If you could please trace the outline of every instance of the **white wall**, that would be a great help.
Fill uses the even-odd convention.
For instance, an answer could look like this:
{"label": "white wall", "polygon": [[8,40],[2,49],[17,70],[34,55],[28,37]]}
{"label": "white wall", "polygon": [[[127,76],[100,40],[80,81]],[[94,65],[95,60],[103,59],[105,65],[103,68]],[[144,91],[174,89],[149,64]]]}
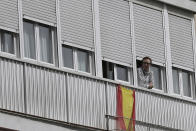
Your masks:
{"label": "white wall", "polygon": [[194,12],[196,12],[196,0],[157,0],[168,4],[169,4],[180,7],[185,9],[190,10]]}

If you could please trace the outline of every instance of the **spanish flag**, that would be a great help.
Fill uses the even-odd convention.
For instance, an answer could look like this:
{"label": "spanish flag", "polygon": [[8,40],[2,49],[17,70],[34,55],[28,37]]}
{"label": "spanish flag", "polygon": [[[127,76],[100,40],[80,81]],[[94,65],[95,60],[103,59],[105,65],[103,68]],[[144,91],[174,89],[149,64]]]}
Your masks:
{"label": "spanish flag", "polygon": [[117,129],[119,129],[125,131],[135,131],[135,120],[134,122],[135,118],[135,91],[130,89],[125,88],[122,86],[118,85],[117,90]]}

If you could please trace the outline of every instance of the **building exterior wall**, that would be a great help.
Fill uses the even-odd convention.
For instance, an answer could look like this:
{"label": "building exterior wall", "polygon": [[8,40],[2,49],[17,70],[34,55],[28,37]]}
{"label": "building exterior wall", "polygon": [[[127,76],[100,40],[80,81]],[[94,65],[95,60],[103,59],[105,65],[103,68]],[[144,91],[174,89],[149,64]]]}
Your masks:
{"label": "building exterior wall", "polygon": [[179,7],[192,11],[196,12],[194,11],[196,11],[195,7],[196,5],[195,0],[157,0],[168,4],[169,4]]}
{"label": "building exterior wall", "polygon": [[[162,130],[161,126],[170,129],[194,131],[196,127],[195,123],[196,119],[196,91],[195,87],[196,63],[195,27],[194,14],[196,8],[196,2],[186,0],[186,5],[174,0],[170,1],[164,0],[133,0],[129,1],[119,0],[92,0],[84,1],[68,0],[37,1],[20,0],[12,1],[16,3],[7,2],[3,0],[0,4],[0,10],[4,10],[0,13],[0,24],[0,102],[0,108],[11,112],[22,113],[28,116],[47,119],[68,124],[85,126],[94,130],[111,130],[116,128],[116,121],[112,119],[107,118],[107,115],[116,117],[116,86],[120,84],[136,91],[136,120],[153,125],[160,125],[160,128],[152,126],[150,130]],[[137,68],[136,61],[147,55],[153,58],[153,64],[154,68],[158,68],[161,76],[160,83],[161,89],[148,90],[137,86]],[[0,113],[0,123],[3,127],[18,130],[73,130],[67,126],[63,127],[53,125],[49,122],[43,123],[36,120],[29,120],[17,116]],[[33,25],[32,32],[35,33],[32,37],[35,41],[35,59],[31,59],[24,56],[25,49],[24,34],[24,29],[23,20]],[[40,50],[45,46],[39,44],[44,43],[40,32],[47,28],[50,32],[52,52],[51,50],[53,62],[51,63],[41,60],[40,55],[46,50]],[[102,70],[95,63],[103,64],[101,60],[114,63],[114,80],[102,78]],[[3,33],[7,31],[13,35],[15,53],[11,54],[3,50]],[[73,68],[64,67],[63,62],[66,63],[63,59],[67,54],[62,56],[64,46],[72,50]],[[176,94],[172,79],[172,68],[177,68],[179,75],[179,94]],[[185,94],[183,86],[183,72],[189,72],[190,86],[190,94]],[[126,67],[128,74],[127,81],[118,80],[117,66]],[[149,126],[143,125],[136,125],[136,130],[149,130]],[[88,67],[81,66],[79,64],[84,62],[79,57],[87,55],[86,59]],[[8,12],[13,8],[17,12]],[[133,77],[135,79],[134,83],[130,81]],[[84,71],[87,67],[89,71]]]}

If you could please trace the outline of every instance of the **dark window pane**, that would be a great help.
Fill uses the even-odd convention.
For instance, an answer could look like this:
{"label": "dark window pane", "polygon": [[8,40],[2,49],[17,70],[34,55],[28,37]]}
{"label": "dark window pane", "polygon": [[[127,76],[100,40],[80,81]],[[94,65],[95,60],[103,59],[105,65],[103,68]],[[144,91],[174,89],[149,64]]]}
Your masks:
{"label": "dark window pane", "polygon": [[6,32],[2,32],[1,37],[1,49],[4,53],[5,52],[9,53],[14,54],[14,48],[13,35],[10,33]]}
{"label": "dark window pane", "polygon": [[127,67],[122,66],[118,65],[117,66],[117,79],[119,80],[128,81],[128,71]]}
{"label": "dark window pane", "polygon": [[114,64],[110,63],[111,62],[102,61],[103,75],[104,78],[110,79],[114,80]]}
{"label": "dark window pane", "polygon": [[78,50],[77,54],[78,60],[78,70],[86,72],[90,72],[89,65],[89,56],[88,52],[83,51],[79,50]]}
{"label": "dark window pane", "polygon": [[63,61],[63,66],[66,67],[74,69],[73,68],[73,49],[68,47],[62,47],[62,51]]}
{"label": "dark window pane", "polygon": [[179,75],[177,70],[175,69],[172,70],[173,80],[173,87],[174,93],[179,94],[180,94],[179,80]]}
{"label": "dark window pane", "polygon": [[53,63],[53,51],[52,47],[53,48],[52,46],[51,31],[49,27],[41,26],[39,26],[39,31],[40,47],[40,60],[45,62],[52,63]]}
{"label": "dark window pane", "polygon": [[162,86],[161,75],[161,71],[160,67],[154,66],[152,66],[151,69],[153,73],[153,79],[154,81],[153,82],[154,88],[161,90],[162,90]]}
{"label": "dark window pane", "polygon": [[23,33],[24,37],[24,53],[25,57],[33,59],[36,59],[36,55],[35,44],[35,38],[34,25],[32,23],[24,22],[23,25],[23,29],[24,29]]}
{"label": "dark window pane", "polygon": [[183,88],[183,92],[185,96],[191,97],[191,89],[190,78],[190,74],[187,72],[182,72]]}

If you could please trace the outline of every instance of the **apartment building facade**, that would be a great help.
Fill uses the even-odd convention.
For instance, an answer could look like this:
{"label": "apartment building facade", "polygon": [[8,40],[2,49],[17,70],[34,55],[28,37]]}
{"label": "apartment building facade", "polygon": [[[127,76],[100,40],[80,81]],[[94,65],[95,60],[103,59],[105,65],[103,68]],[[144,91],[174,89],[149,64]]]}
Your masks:
{"label": "apartment building facade", "polygon": [[[196,16],[194,17],[196,10],[196,1],[188,0],[74,0],[1,0],[0,3],[0,113],[0,130],[38,131],[69,130],[116,130],[116,89],[118,84],[122,85],[128,88],[135,90],[136,103],[136,123],[135,130],[142,131],[177,130],[196,131],[196,76],[196,37],[195,32],[196,28]],[[148,56],[152,58],[152,69],[154,77],[154,89],[150,90],[138,86],[137,79],[137,69],[141,60],[144,56]]]}

